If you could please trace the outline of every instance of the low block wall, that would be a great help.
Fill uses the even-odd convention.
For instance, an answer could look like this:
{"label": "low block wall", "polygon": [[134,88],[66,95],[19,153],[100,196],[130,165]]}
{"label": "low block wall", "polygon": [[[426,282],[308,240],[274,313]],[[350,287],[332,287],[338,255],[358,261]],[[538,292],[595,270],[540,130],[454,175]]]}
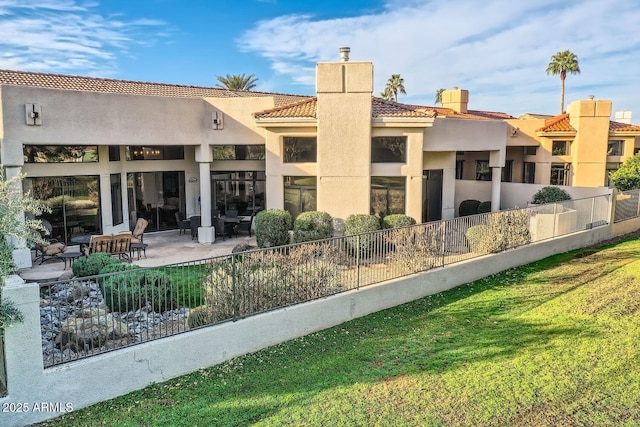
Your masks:
{"label": "low block wall", "polygon": [[6,330],[5,347],[8,396],[0,400],[0,426],[21,426],[55,417],[69,410],[74,410],[142,388],[154,382],[161,382],[180,375],[223,362],[237,356],[343,323],[349,320],[446,290],[483,277],[559,253],[594,244],[611,237],[611,226],[597,228],[503,252],[478,258],[314,301],[190,332],[137,345],[47,369],[43,368],[41,345],[38,285],[12,282],[4,288],[3,295],[16,303],[25,316],[25,321]]}

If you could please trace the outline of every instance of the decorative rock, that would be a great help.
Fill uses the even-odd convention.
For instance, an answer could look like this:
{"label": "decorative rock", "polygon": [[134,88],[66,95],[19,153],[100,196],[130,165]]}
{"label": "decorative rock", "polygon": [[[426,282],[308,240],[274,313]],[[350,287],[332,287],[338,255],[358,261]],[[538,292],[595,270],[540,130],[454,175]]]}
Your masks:
{"label": "decorative rock", "polygon": [[106,308],[93,308],[84,309],[79,315],[68,317],[61,327],[60,332],[56,338],[56,343],[63,347],[67,347],[75,351],[83,351],[86,344],[92,349],[100,347],[110,340],[126,338],[129,334],[128,326],[119,320],[115,319],[113,315],[107,312]]}
{"label": "decorative rock", "polygon": [[239,243],[241,244],[237,244],[232,250],[232,253],[236,253],[243,252],[254,249],[256,249],[256,247],[246,243]]}

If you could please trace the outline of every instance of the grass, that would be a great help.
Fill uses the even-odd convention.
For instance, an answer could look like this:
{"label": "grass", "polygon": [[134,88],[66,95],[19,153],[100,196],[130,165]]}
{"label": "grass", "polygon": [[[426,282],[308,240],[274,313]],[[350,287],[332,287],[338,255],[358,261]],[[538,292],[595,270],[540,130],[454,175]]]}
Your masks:
{"label": "grass", "polygon": [[131,426],[247,426],[321,426],[555,426],[596,425],[637,426],[640,420],[640,241],[632,240],[605,247],[561,254],[521,268],[513,269],[446,292],[386,310],[179,378],[71,413],[45,425],[60,426],[108,425]]}

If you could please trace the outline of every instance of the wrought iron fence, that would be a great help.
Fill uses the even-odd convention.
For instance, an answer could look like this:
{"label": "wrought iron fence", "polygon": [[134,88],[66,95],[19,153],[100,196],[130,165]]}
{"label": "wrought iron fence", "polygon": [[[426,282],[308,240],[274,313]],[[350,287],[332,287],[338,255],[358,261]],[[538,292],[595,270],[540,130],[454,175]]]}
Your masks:
{"label": "wrought iron fence", "polygon": [[114,273],[49,283],[41,286],[41,317],[44,364],[51,366],[135,344],[312,300],[400,277],[606,224],[609,217],[609,195],[520,209],[483,214],[324,240],[252,251],[155,268],[141,268]]}

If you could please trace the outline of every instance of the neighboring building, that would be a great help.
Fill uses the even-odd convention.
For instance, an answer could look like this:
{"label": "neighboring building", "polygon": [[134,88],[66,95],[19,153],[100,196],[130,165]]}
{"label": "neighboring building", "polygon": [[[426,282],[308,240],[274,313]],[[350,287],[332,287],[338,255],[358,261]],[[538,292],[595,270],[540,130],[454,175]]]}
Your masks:
{"label": "neighboring building", "polygon": [[[507,114],[467,110],[468,91],[456,89],[443,93],[444,108],[412,106],[373,98],[373,63],[349,61],[345,55],[342,61],[317,64],[317,95],[313,97],[185,86],[0,70],[0,156],[9,176],[15,175],[20,167],[27,175],[25,186],[52,208],[52,213],[44,216],[53,224],[55,237],[68,241],[73,235],[90,232],[107,233],[131,229],[139,216],[149,220],[149,231],[177,228],[175,212],[203,216],[198,239],[204,243],[215,240],[210,218],[214,211],[238,210],[246,216],[265,208],[286,208],[294,215],[307,210],[324,210],[340,221],[353,213],[405,213],[420,221],[455,217],[456,152],[481,153],[486,159],[483,164],[498,177],[504,163],[508,135]],[[492,180],[492,206],[499,206],[500,179]],[[31,264],[27,248],[15,258],[21,266]]]}
{"label": "neighboring building", "polygon": [[[503,181],[550,185],[561,185],[583,187],[594,187],[609,186],[609,173],[618,169],[623,162],[640,150],[640,126],[610,120],[612,112],[612,102],[607,100],[590,99],[575,101],[569,105],[566,114],[555,116],[546,116],[529,114],[505,120],[510,125],[505,164],[501,177]],[[482,164],[489,158],[485,155],[478,157],[470,156],[466,153],[458,155],[459,169],[463,167],[469,169],[463,174],[458,174],[464,179],[488,179],[490,175]],[[615,115],[626,120],[630,118],[630,112]]]}

